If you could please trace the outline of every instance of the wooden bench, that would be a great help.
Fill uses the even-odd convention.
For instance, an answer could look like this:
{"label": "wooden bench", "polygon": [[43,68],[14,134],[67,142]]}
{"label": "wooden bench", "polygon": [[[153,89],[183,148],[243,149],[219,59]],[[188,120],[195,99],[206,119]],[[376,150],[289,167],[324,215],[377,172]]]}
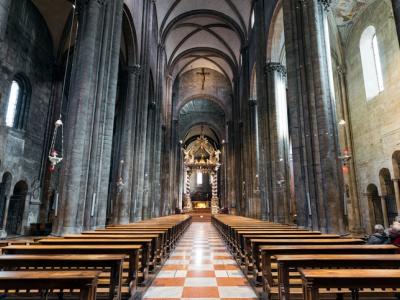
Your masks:
{"label": "wooden bench", "polygon": [[320,239],[317,238],[313,239],[250,239],[251,245],[251,256],[248,260],[254,262],[254,276],[257,283],[261,283],[261,266],[260,268],[261,261],[260,248],[262,245],[271,246],[277,245],[275,246],[283,245],[287,246],[294,245],[361,245],[365,243],[362,239],[342,238],[336,238]]}
{"label": "wooden bench", "polygon": [[141,283],[147,280],[148,276],[149,264],[151,248],[151,244],[152,240],[143,238],[117,239],[102,239],[104,238],[97,239],[75,238],[77,239],[54,238],[40,239],[37,243],[44,245],[141,245],[141,255],[139,271],[143,274],[140,283]]}
{"label": "wooden bench", "polygon": [[271,287],[275,285],[272,274],[272,264],[273,258],[277,255],[283,255],[316,254],[390,254],[394,254],[398,248],[393,245],[294,245],[290,246],[260,246],[260,250],[262,259],[262,274],[264,291],[269,292]]}
{"label": "wooden bench", "polygon": [[22,255],[31,254],[36,255],[41,254],[50,255],[55,254],[59,255],[68,254],[120,254],[128,256],[128,276],[125,283],[128,286],[130,295],[134,295],[137,285],[137,276],[139,261],[139,250],[141,249],[141,245],[73,245],[30,245],[28,246],[8,246],[3,249],[3,253],[7,254]]}
{"label": "wooden bench", "polygon": [[373,269],[338,269],[334,270],[330,269],[308,269],[310,270],[299,269],[303,283],[304,300],[316,300],[320,299],[319,294],[319,289],[324,288],[346,288],[352,290],[352,299],[359,300],[358,289],[363,288],[372,288],[395,289],[400,287],[400,270],[393,270],[385,269],[381,270]]}
{"label": "wooden bench", "polygon": [[109,272],[110,274],[107,284],[109,292],[108,299],[113,300],[121,299],[122,268],[125,255],[0,255],[0,265],[1,271],[32,270],[40,269],[41,270],[52,270],[61,268],[64,269],[78,268],[82,269],[93,268],[99,269],[103,272]]}
{"label": "wooden bench", "polygon": [[[4,271],[0,273],[0,290],[40,290],[38,291],[44,290],[45,299],[49,290],[53,290],[80,289],[80,300],[96,300],[96,293],[98,277],[100,273],[99,271]],[[31,296],[31,293],[26,293],[25,297]]]}
{"label": "wooden bench", "polygon": [[374,268],[400,268],[400,255],[392,254],[360,254],[356,255],[352,254],[316,254],[312,255],[277,255],[276,259],[278,267],[278,282],[279,300],[290,300],[289,270],[297,270],[300,268]]}

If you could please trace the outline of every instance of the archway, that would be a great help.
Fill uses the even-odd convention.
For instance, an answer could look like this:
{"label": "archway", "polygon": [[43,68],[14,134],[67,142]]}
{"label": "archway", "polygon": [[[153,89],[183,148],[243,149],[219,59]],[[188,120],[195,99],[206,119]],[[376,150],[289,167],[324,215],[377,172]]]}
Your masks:
{"label": "archway", "polygon": [[7,220],[6,229],[8,235],[15,235],[20,233],[22,229],[22,225],[25,202],[28,191],[28,184],[24,181],[19,181],[14,187],[13,193],[10,199],[7,216]]}
{"label": "archway", "polygon": [[381,188],[381,194],[382,200],[386,206],[386,217],[384,212],[384,218],[387,218],[388,225],[392,223],[397,215],[397,210],[395,198],[394,187],[393,180],[392,182],[390,171],[386,168],[380,169],[379,176]]}
{"label": "archway", "polygon": [[385,224],[382,208],[381,198],[379,197],[378,188],[373,184],[369,184],[367,188],[367,193],[368,203],[370,207],[371,211],[371,225],[372,229],[376,224]]}
{"label": "archway", "polygon": [[3,174],[2,180],[0,184],[0,228],[3,229],[5,213],[6,211],[6,206],[10,191],[11,187],[12,175],[7,172]]}

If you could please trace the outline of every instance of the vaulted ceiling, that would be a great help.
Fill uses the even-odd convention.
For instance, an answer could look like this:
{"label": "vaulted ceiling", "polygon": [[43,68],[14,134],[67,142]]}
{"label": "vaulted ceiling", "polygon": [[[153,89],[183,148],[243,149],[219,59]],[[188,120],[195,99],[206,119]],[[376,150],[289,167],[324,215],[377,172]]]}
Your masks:
{"label": "vaulted ceiling", "polygon": [[170,73],[175,77],[188,70],[201,67],[213,69],[232,80],[240,62],[240,52],[242,47],[246,42],[250,24],[252,5],[253,0],[156,0],[159,29],[165,48]]}

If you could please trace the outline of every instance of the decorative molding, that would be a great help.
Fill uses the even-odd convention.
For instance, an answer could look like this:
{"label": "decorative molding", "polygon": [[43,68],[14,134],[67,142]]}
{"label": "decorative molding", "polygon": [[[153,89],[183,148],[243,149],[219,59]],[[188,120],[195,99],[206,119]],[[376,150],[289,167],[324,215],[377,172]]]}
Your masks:
{"label": "decorative molding", "polygon": [[286,67],[280,63],[272,62],[268,62],[270,63],[266,63],[264,73],[265,71],[265,74],[276,72],[277,72],[283,76],[284,77],[288,76],[287,75]]}

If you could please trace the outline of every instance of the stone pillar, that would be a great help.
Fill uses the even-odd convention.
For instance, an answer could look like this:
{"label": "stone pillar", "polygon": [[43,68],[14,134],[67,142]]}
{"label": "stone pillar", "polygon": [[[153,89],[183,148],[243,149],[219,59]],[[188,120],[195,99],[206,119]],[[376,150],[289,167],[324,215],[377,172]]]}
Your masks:
{"label": "stone pillar", "polygon": [[103,28],[104,7],[106,1],[89,0],[80,2],[78,7],[79,21],[78,33],[71,76],[68,111],[65,126],[64,160],[61,178],[60,205],[59,215],[55,225],[55,234],[76,233],[82,230],[84,212],[86,208],[86,180],[88,165],[88,156],[90,152],[91,130],[96,99],[95,93],[98,77],[98,65],[101,48],[101,40]]}
{"label": "stone pillar", "polygon": [[357,235],[361,234],[364,230],[362,227],[360,215],[360,206],[356,180],[356,175],[354,163],[354,159],[346,159],[343,155],[351,155],[353,147],[353,142],[348,104],[346,72],[344,66],[339,66],[336,71],[338,78],[338,92],[339,96],[337,100],[339,101],[338,119],[344,120],[345,124],[339,124],[339,138],[343,148],[342,155],[343,159],[343,176],[345,187],[349,187],[345,189],[345,206],[348,200],[350,202],[348,215],[349,225],[349,231]]}
{"label": "stone pillar", "polygon": [[114,224],[127,224],[130,220],[130,216],[132,193],[132,185],[134,149],[133,142],[135,138],[135,131],[134,126],[136,119],[137,101],[136,97],[137,87],[137,83],[141,68],[138,64],[133,66],[129,66],[127,70],[128,74],[128,88],[126,98],[126,104],[124,112],[124,121],[121,139],[121,149],[120,158],[125,161],[121,176],[124,184],[121,194],[121,196],[115,204],[114,209],[113,218]]}
{"label": "stone pillar", "polygon": [[270,146],[271,168],[271,178],[272,192],[271,196],[273,211],[273,217],[275,222],[284,223],[288,224],[290,221],[289,211],[290,192],[289,188],[288,155],[289,142],[288,137],[287,116],[286,93],[286,68],[281,63],[271,62],[266,64],[265,73],[267,80],[268,99],[269,109],[268,120],[270,132]]}
{"label": "stone pillar", "polygon": [[399,187],[400,178],[394,178],[393,181],[394,188],[395,194],[396,205],[397,211],[397,215],[400,216],[400,185]]}
{"label": "stone pillar", "polygon": [[338,158],[340,154],[338,144],[333,93],[330,88],[328,69],[328,60],[324,34],[324,26],[325,10],[329,8],[330,1],[322,0],[305,0],[301,1],[283,0],[282,4],[284,13],[285,43],[288,73],[288,86],[289,130],[292,141],[293,161],[297,215],[298,225],[326,232],[344,233],[345,229],[343,221],[344,214],[343,187],[343,181],[340,162]]}
{"label": "stone pillar", "polygon": [[87,195],[85,217],[83,221],[85,230],[105,227],[107,207],[109,180],[110,176],[112,149],[115,109],[117,89],[122,28],[123,0],[108,1],[105,9],[105,13],[102,37],[101,53],[99,67],[97,89],[95,92],[96,100],[94,119],[91,125],[92,130],[91,143],[91,148],[88,179],[87,186]]}
{"label": "stone pillar", "polygon": [[210,173],[212,186],[212,190],[211,207],[211,213],[214,214],[218,214],[219,210],[219,206],[218,189],[218,184],[217,171],[211,171]]}
{"label": "stone pillar", "polygon": [[381,202],[382,210],[384,225],[385,228],[389,228],[390,224],[389,225],[388,214],[386,200],[386,196],[381,196]]}
{"label": "stone pillar", "polygon": [[398,36],[399,40],[399,44],[400,42],[400,0],[392,0],[392,5],[394,17],[394,19],[396,26]]}

